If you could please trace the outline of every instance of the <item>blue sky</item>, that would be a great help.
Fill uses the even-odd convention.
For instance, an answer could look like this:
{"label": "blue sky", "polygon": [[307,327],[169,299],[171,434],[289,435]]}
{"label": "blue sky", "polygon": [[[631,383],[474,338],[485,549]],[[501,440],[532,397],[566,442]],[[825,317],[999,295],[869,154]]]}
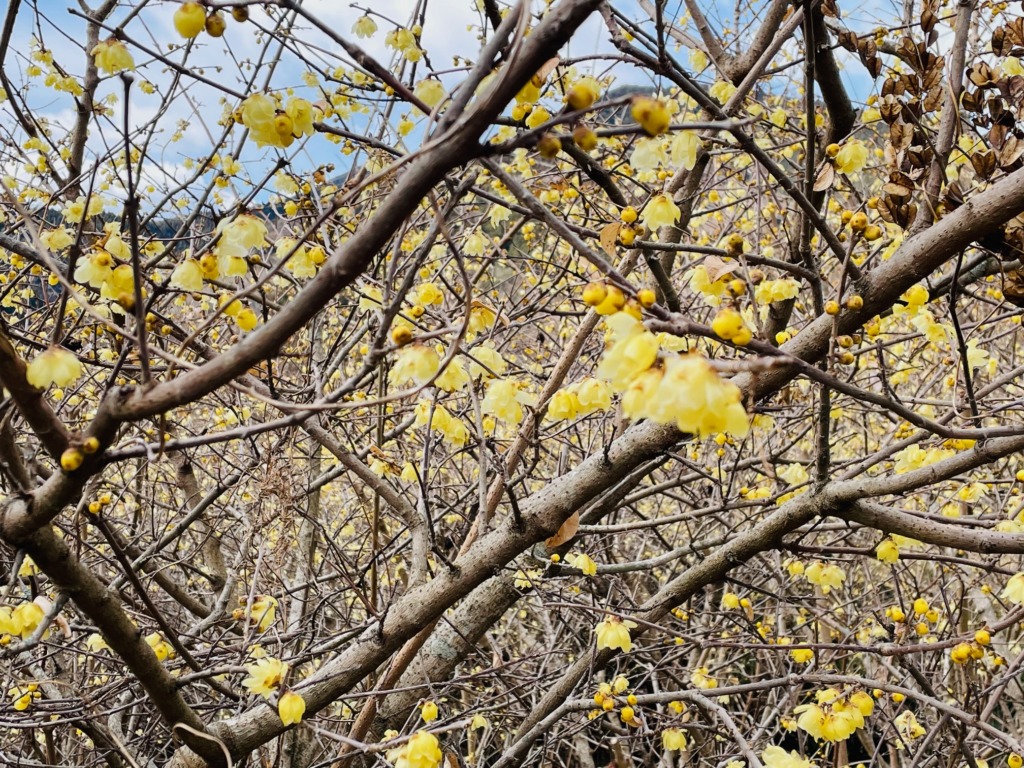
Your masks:
{"label": "blue sky", "polygon": [[[188,172],[182,165],[187,156],[201,157],[221,128],[216,124],[222,114],[221,93],[202,83],[192,82],[179,92],[167,112],[160,117],[161,131],[146,170],[153,181],[183,178]],[[6,63],[9,76],[16,85],[22,82],[29,59],[29,38],[38,37],[54,52],[56,62],[72,74],[81,74],[84,21],[68,12],[78,3],[38,0],[40,15],[38,28],[27,4],[20,14]],[[453,55],[473,55],[478,49],[476,30],[483,20],[473,0],[431,0],[423,29],[422,44],[436,70],[451,69]],[[227,34],[220,41],[201,34],[187,60],[207,77],[242,91],[243,64],[259,56],[263,47],[257,42],[256,27],[264,17],[261,11],[253,10],[253,23],[239,24],[229,20]],[[172,18],[177,2],[151,2],[134,17],[127,28],[130,36],[146,47],[157,49],[174,61],[182,61],[181,38],[173,31]],[[57,131],[72,124],[74,118],[72,97],[37,84],[30,97],[31,107],[52,120]],[[307,0],[304,6],[350,39],[352,24],[363,13],[362,6],[328,0]],[[573,40],[564,54],[575,57],[612,52],[602,24],[595,14]],[[286,151],[300,169],[312,167],[325,157],[332,157],[340,170],[350,161],[340,156],[336,148],[318,137]],[[318,98],[302,81],[307,67],[296,56],[286,52],[272,78],[274,89],[294,88],[296,94]],[[119,97],[109,121],[99,121],[89,143],[95,151],[119,143],[123,104]],[[147,95],[135,88],[129,113],[133,125],[144,125],[155,118],[162,101],[159,93]],[[133,52],[140,76],[166,90],[172,79],[166,67],[136,48]],[[407,23],[416,0],[388,0],[372,3],[373,10],[398,23]],[[240,159],[253,177],[259,176],[276,155],[276,150],[257,149],[250,141]],[[337,47],[316,31],[303,35],[311,53],[336,66],[342,61],[329,54]],[[387,25],[378,18],[379,31],[372,39],[357,41],[385,64],[393,60],[393,52],[383,44]],[[858,63],[845,69],[853,94],[863,100],[873,85]],[[881,13],[867,11],[873,3],[858,5],[858,14],[843,20],[860,31],[876,27]],[[704,9],[711,19],[733,27],[734,8],[719,1]],[[99,98],[122,94],[122,86],[116,77],[100,85]],[[616,72],[620,82],[638,82],[637,72],[620,67]],[[665,16],[677,19],[683,8],[683,2],[669,2]],[[116,25],[134,8],[132,3],[117,10],[109,23]],[[169,136],[186,123],[180,142],[167,144]],[[637,19],[645,14],[633,3],[616,3],[617,8],[632,8]],[[440,75],[450,86],[461,74]],[[596,62],[595,71],[603,74],[608,63]],[[261,86],[265,79],[262,71],[256,83]],[[9,105],[0,105],[0,113],[9,110]],[[420,64],[416,79],[426,70]]]}

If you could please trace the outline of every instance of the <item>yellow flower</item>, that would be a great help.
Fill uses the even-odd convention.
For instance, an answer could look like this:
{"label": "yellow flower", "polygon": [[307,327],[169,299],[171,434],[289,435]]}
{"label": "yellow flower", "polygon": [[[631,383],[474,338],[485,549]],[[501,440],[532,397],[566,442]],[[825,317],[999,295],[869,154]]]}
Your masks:
{"label": "yellow flower", "polygon": [[371,17],[367,15],[363,15],[356,20],[352,27],[352,33],[361,38],[370,38],[375,34],[378,28],[376,24]]}
{"label": "yellow flower", "polygon": [[800,664],[806,664],[813,660],[814,656],[814,652],[813,649],[805,648],[798,648],[790,651],[790,655],[794,662]]}
{"label": "yellow flower", "polygon": [[632,647],[632,641],[630,635],[630,629],[638,627],[636,623],[631,621],[622,619],[608,614],[605,619],[597,624],[595,628],[598,649],[618,649],[628,653]]}
{"label": "yellow flower", "polygon": [[416,290],[416,303],[424,306],[444,304],[444,294],[433,282],[427,282],[419,285]]}
{"label": "yellow flower", "polygon": [[492,380],[488,386],[485,396],[481,403],[481,409],[484,414],[492,415],[509,424],[516,425],[520,423],[523,417],[522,404],[532,404],[532,397],[521,389],[517,382],[506,379]]}
{"label": "yellow flower", "polygon": [[613,389],[621,392],[629,386],[630,382],[653,365],[658,356],[659,344],[657,337],[644,328],[643,324],[627,313],[619,312],[609,316],[606,322],[612,333],[613,342],[602,358],[597,370],[598,376],[610,382]]}
{"label": "yellow flower", "polygon": [[72,352],[61,347],[51,346],[37,356],[27,365],[26,378],[29,384],[40,389],[47,389],[51,384],[55,384],[59,387],[64,387],[74,382],[82,375],[82,364]]}
{"label": "yellow flower", "polygon": [[470,378],[465,369],[462,363],[459,359],[454,359],[448,365],[441,374],[435,381],[435,385],[440,389],[447,392],[453,392],[462,389],[470,382]]}
{"label": "yellow flower", "polygon": [[700,667],[693,672],[690,677],[690,682],[696,687],[705,690],[710,690],[718,687],[718,681],[709,674],[709,670],[705,667]]}
{"label": "yellow flower", "polygon": [[106,74],[114,74],[127,70],[134,70],[135,66],[133,58],[125,45],[120,41],[112,37],[106,41],[102,41],[95,46],[92,51],[97,67]]}
{"label": "yellow flower", "polygon": [[475,334],[484,332],[493,326],[497,318],[497,314],[492,308],[477,300],[474,300],[471,307],[468,325],[468,332]]}
{"label": "yellow flower", "polygon": [[416,38],[414,34],[411,30],[404,28],[396,28],[387,34],[385,41],[387,46],[399,51],[405,51],[416,46]]}
{"label": "yellow flower", "polygon": [[634,120],[639,123],[645,132],[652,136],[656,136],[666,132],[670,124],[671,116],[665,103],[649,97],[641,96],[634,98],[631,107],[631,114]]}
{"label": "yellow flower", "polygon": [[687,747],[686,737],[683,731],[677,728],[668,728],[662,734],[662,740],[663,748],[668,751],[685,751]]}
{"label": "yellow flower", "polygon": [[650,232],[656,232],[660,227],[673,225],[681,218],[681,210],[667,194],[660,194],[651,199],[644,208],[642,216],[643,222]]}
{"label": "yellow flower", "polygon": [[432,78],[427,78],[418,82],[414,89],[414,95],[432,109],[442,102],[446,98],[447,94],[445,89],[439,80]]}
{"label": "yellow flower", "polygon": [[432,346],[419,343],[413,343],[399,349],[396,355],[396,361],[391,373],[392,381],[401,384],[411,381],[419,385],[425,384],[429,381],[438,373],[441,360]]}
{"label": "yellow flower", "polygon": [[112,267],[113,261],[110,254],[104,250],[98,250],[78,262],[74,274],[75,281],[82,284],[86,284],[94,288],[101,288],[105,281],[109,279],[112,274]]}
{"label": "yellow flower", "polygon": [[739,608],[740,604],[740,598],[734,593],[728,592],[723,594],[721,601],[722,608],[729,610],[733,610]]}
{"label": "yellow flower", "polygon": [[841,588],[846,576],[844,571],[838,566],[831,564],[826,564],[819,561],[816,561],[806,568],[806,577],[808,581],[821,587],[823,593],[827,594],[833,589]]}
{"label": "yellow flower", "polygon": [[33,634],[45,616],[45,612],[42,606],[33,601],[26,601],[19,604],[11,613],[11,634],[18,634],[24,639]]}
{"label": "yellow flower", "polygon": [[59,251],[66,248],[76,241],[67,229],[62,226],[41,234],[40,239],[47,248],[52,251]]}
{"label": "yellow flower", "polygon": [[775,280],[765,280],[757,285],[754,292],[757,303],[764,305],[796,298],[799,293],[800,286],[798,282],[790,278]]}
{"label": "yellow flower", "polygon": [[276,102],[271,98],[263,94],[254,94],[246,98],[241,107],[242,122],[250,131],[258,146],[270,145],[283,148],[291,145],[294,141],[296,127],[293,120],[287,113],[278,112]]}
{"label": "yellow flower", "polygon": [[766,748],[762,753],[762,758],[764,765],[768,768],[816,768],[809,759],[801,758],[798,752],[794,751],[788,752],[780,746],[773,745]]}
{"label": "yellow flower", "polygon": [[283,724],[286,726],[300,723],[304,714],[306,707],[305,701],[300,694],[290,691],[286,691],[280,698],[278,704],[278,712]]}
{"label": "yellow flower", "polygon": [[167,659],[173,659],[176,654],[173,648],[163,637],[158,631],[145,636],[145,641],[153,650],[159,661],[163,661]]}
{"label": "yellow flower", "polygon": [[248,332],[255,328],[258,323],[258,317],[254,311],[250,307],[245,307],[234,316],[234,320],[241,330]]}
{"label": "yellow flower", "polygon": [[578,569],[586,576],[594,576],[597,572],[597,565],[595,561],[584,553],[579,553],[566,559],[574,567]]}
{"label": "yellow flower", "polygon": [[566,420],[575,418],[580,410],[580,404],[576,394],[570,390],[564,389],[560,389],[554,393],[548,405],[547,414],[550,418],[558,420]]}
{"label": "yellow flower", "polygon": [[887,537],[876,547],[876,556],[878,560],[884,563],[891,564],[896,563],[899,559],[900,554],[899,547],[891,538]]}
{"label": "yellow flower", "polygon": [[850,174],[860,171],[864,166],[868,158],[868,151],[865,145],[861,142],[857,140],[852,140],[844,143],[835,157],[834,161],[837,169],[844,174]]}
{"label": "yellow flower", "polygon": [[292,97],[285,106],[285,114],[291,119],[292,127],[292,132],[293,136],[312,135],[314,132],[313,120],[314,114],[312,105],[308,100],[298,97]]}
{"label": "yellow flower", "polygon": [[696,163],[697,156],[702,144],[698,135],[695,131],[680,131],[673,139],[671,143],[671,157],[673,164],[681,167],[686,170],[692,170]]}
{"label": "yellow flower", "polygon": [[253,601],[249,615],[250,621],[255,624],[260,632],[266,631],[274,622],[276,615],[276,609],[278,602],[275,598],[269,595],[256,595]]}
{"label": "yellow flower", "polygon": [[250,214],[242,214],[230,220],[223,220],[217,225],[217,230],[220,234],[218,245],[219,252],[234,255],[245,255],[250,249],[262,247],[266,245],[267,228],[264,222],[257,217]]}
{"label": "yellow flower", "polygon": [[664,360],[664,372],[652,369],[632,382],[622,401],[623,413],[633,419],[646,418],[665,424],[674,423],[680,431],[706,436],[721,433],[742,437],[749,431],[749,420],[741,401],[741,393],[736,385],[722,380],[704,358],[696,355],[676,355]]}
{"label": "yellow flower", "polygon": [[199,262],[194,259],[186,259],[176,266],[171,275],[170,285],[185,291],[198,291],[202,289],[203,285],[203,271]]}
{"label": "yellow flower", "polygon": [[438,715],[438,708],[436,703],[432,701],[426,701],[421,707],[421,716],[424,722],[429,723],[437,719]]}
{"label": "yellow flower", "polygon": [[90,652],[95,653],[105,650],[110,650],[108,645],[100,634],[92,632],[86,640],[86,647]]}
{"label": "yellow flower", "polygon": [[596,102],[600,95],[601,85],[593,76],[584,76],[575,82],[568,90],[566,94],[566,102],[572,110],[583,110],[588,109]]}
{"label": "yellow flower", "polygon": [[242,681],[242,685],[251,692],[269,699],[275,689],[281,685],[288,670],[288,665],[273,657],[260,658],[253,665],[246,665],[246,670],[250,675]]}
{"label": "yellow flower", "polygon": [[415,734],[402,746],[387,753],[388,760],[397,768],[437,768],[443,760],[443,755],[437,737],[427,731],[420,731]]}
{"label": "yellow flower", "polygon": [[500,353],[488,342],[477,346],[471,349],[469,354],[472,361],[470,365],[470,375],[475,379],[479,377],[488,378],[495,376],[503,376],[507,370],[508,365]]}
{"label": "yellow flower", "polygon": [[1000,594],[1001,597],[1015,604],[1024,604],[1024,572],[1012,576]]}
{"label": "yellow flower", "polygon": [[732,96],[738,88],[730,82],[719,80],[714,83],[707,92],[721,104],[725,104]]}
{"label": "yellow flower", "polygon": [[576,389],[576,396],[580,414],[584,415],[599,410],[607,410],[611,405],[611,394],[607,385],[602,381],[592,377],[588,377],[579,383]]}
{"label": "yellow flower", "polygon": [[197,37],[203,30],[206,24],[206,15],[204,10],[198,3],[190,1],[181,4],[175,12],[173,18],[173,22],[176,30],[183,38],[190,39]]}
{"label": "yellow flower", "polygon": [[894,722],[902,738],[907,741],[913,741],[925,735],[926,729],[920,725],[912,711],[906,710],[896,717]]}
{"label": "yellow flower", "polygon": [[12,699],[12,706],[17,711],[26,711],[34,699],[39,698],[38,685],[34,683],[25,685],[12,687],[7,693]]}

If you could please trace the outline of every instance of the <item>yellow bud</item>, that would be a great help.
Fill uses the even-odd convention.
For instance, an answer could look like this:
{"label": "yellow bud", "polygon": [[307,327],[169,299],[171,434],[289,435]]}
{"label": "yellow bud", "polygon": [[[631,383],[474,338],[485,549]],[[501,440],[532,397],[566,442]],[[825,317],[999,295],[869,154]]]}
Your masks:
{"label": "yellow bud", "polygon": [[396,326],[391,332],[391,339],[394,344],[398,346],[403,346],[409,343],[413,340],[413,334],[411,329],[407,326],[401,325],[403,326]]}
{"label": "yellow bud", "polygon": [[649,308],[655,304],[657,299],[655,291],[651,289],[643,289],[638,292],[637,297],[641,305],[645,308]]}
{"label": "yellow bud", "polygon": [[173,18],[173,24],[179,35],[186,39],[192,39],[198,36],[205,27],[206,21],[206,14],[204,9],[197,3],[190,0],[181,4],[175,12]]}
{"label": "yellow bud", "polygon": [[81,450],[74,448],[68,448],[62,454],[60,458],[61,467],[67,473],[73,472],[81,466],[85,457]]}
{"label": "yellow bud", "polygon": [[634,223],[638,217],[638,213],[633,206],[627,206],[622,210],[620,219],[625,223],[630,224]]}
{"label": "yellow bud", "polygon": [[537,146],[538,151],[541,156],[550,159],[554,158],[561,152],[562,148],[560,139],[551,134],[546,134],[539,139]]}
{"label": "yellow bud", "polygon": [[92,436],[83,441],[82,450],[85,454],[90,455],[96,453],[100,447],[100,440],[94,436]]}
{"label": "yellow bud", "polygon": [[226,22],[223,15],[218,12],[214,12],[207,17],[205,24],[206,32],[212,37],[217,38],[222,37],[226,29]]}
{"label": "yellow bud", "polygon": [[598,141],[597,134],[589,126],[583,125],[579,125],[573,131],[573,142],[582,150],[588,152],[596,148]]}
{"label": "yellow bud", "polygon": [[826,314],[833,316],[839,315],[840,310],[839,303],[833,300],[829,300],[825,305],[824,309]]}
{"label": "yellow bud", "polygon": [[[590,283],[584,288],[583,295],[583,302],[589,306],[598,306],[604,301],[608,294],[607,287],[601,283]],[[1024,469],[1020,472],[1024,475]]]}

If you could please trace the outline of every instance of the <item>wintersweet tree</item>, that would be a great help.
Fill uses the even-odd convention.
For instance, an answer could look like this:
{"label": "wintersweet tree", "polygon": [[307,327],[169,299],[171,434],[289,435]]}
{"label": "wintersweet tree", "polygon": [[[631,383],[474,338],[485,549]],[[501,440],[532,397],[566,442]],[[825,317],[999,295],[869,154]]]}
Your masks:
{"label": "wintersweet tree", "polygon": [[324,0],[10,2],[0,28],[0,577],[0,764],[26,766],[545,766],[936,766],[1022,766],[1024,626],[1024,431],[1019,306],[1024,305],[1024,63],[1024,15],[1002,2],[907,2],[902,7],[777,0],[726,7],[689,0],[398,0],[346,7]]}

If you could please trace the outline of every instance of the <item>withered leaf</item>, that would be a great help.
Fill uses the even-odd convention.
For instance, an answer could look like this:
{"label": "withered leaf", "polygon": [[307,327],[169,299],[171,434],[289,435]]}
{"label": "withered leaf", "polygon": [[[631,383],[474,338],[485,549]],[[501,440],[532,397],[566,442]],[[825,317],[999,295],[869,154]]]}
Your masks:
{"label": "withered leaf", "polygon": [[570,517],[565,520],[556,533],[545,541],[548,548],[556,548],[572,539],[578,531],[580,523],[580,517],[579,512],[574,512]]}
{"label": "withered leaf", "polygon": [[599,237],[599,242],[601,247],[608,255],[613,257],[616,255],[615,246],[620,230],[622,226],[622,222],[613,222],[606,225],[600,230]]}
{"label": "withered leaf", "polygon": [[709,255],[702,262],[710,282],[714,282],[736,270],[738,265],[734,262],[730,263],[725,262],[722,258],[714,255]]}
{"label": "withered leaf", "polygon": [[813,191],[818,192],[824,191],[830,189],[833,185],[835,181],[835,169],[831,162],[826,162],[820,167],[815,179],[813,186]]}

